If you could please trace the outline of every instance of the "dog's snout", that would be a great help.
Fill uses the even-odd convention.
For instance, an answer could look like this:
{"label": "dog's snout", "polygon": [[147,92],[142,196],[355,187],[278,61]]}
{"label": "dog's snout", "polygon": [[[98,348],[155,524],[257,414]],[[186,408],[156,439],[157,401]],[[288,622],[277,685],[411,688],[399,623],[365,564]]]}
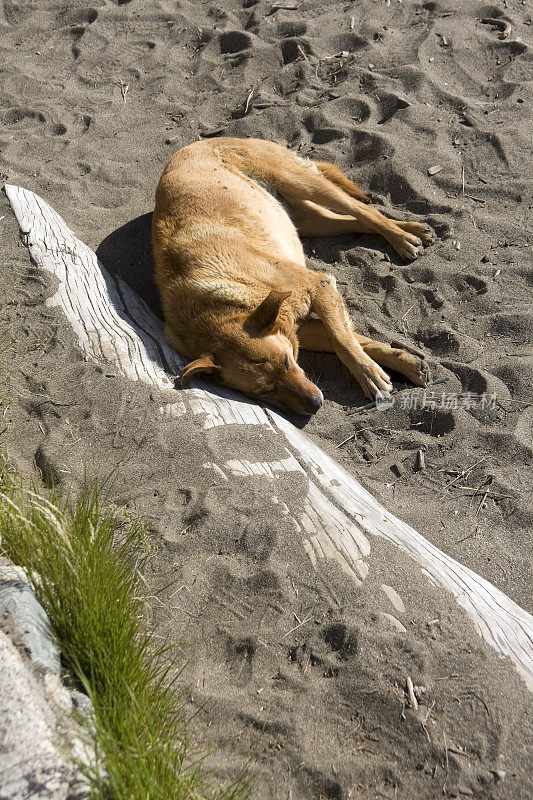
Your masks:
{"label": "dog's snout", "polygon": [[321,407],[323,403],[323,397],[319,394],[314,394],[306,398],[305,403],[305,409],[307,413],[312,414],[316,413]]}

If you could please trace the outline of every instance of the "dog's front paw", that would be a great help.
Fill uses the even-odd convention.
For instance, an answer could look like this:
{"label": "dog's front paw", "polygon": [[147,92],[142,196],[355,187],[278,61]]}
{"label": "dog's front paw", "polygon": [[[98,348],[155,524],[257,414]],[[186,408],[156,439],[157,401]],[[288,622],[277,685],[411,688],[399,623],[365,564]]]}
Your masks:
{"label": "dog's front paw", "polygon": [[390,393],[393,388],[392,383],[389,377],[377,363],[369,359],[368,362],[358,363],[357,368],[354,374],[365,396],[371,400],[382,398]]}
{"label": "dog's front paw", "polygon": [[425,224],[421,224],[422,230],[417,234],[425,247],[435,243],[437,239],[437,236],[435,232],[429,225]]}
{"label": "dog's front paw", "polygon": [[421,239],[417,236],[407,231],[401,230],[388,237],[390,243],[398,254],[404,259],[408,261],[411,261],[422,255],[424,247]]}
{"label": "dog's front paw", "polygon": [[421,241],[417,236],[418,245],[412,241],[399,241],[399,243],[394,245],[396,251],[401,257],[407,261],[412,261],[414,260],[423,254],[423,246]]}

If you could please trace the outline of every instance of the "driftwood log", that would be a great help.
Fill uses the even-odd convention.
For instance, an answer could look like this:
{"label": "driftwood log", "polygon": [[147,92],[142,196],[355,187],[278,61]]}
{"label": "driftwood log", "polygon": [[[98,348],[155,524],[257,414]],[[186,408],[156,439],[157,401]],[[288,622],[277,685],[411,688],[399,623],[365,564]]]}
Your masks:
{"label": "driftwood log", "polygon": [[[175,380],[187,362],[165,342],[162,322],[124,281],[107,271],[89,247],[75,237],[60,216],[37,195],[20,187],[6,185],[5,192],[12,206],[33,262],[54,274],[58,281],[57,291],[47,302],[62,309],[73,328],[85,357],[91,361],[109,363],[127,379],[144,382],[158,388],[167,399],[159,408],[160,415],[178,420],[182,415],[198,415],[205,428],[228,425],[264,426],[279,436],[279,459],[274,461],[229,460],[224,463],[204,464],[223,480],[231,480],[231,476],[264,476],[270,478],[281,472],[303,472],[308,478],[307,499],[298,512],[285,508],[312,564],[318,571],[321,559],[334,559],[355,584],[360,584],[368,574],[371,536],[383,537],[409,555],[433,583],[449,591],[473,621],[480,635],[503,656],[509,656],[529,687],[533,690],[533,618],[496,587],[437,548],[407,524],[392,515],[349,474],[280,414],[260,406],[233,392],[198,383],[196,388],[175,391]],[[394,607],[402,602],[393,588],[388,586]],[[284,504],[284,497],[274,497],[273,502]]]}

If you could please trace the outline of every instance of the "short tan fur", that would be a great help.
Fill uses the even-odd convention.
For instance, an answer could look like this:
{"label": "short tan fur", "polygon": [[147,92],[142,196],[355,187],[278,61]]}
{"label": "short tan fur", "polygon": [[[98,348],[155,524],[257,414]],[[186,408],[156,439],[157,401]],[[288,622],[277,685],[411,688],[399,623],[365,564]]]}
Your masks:
{"label": "short tan fur", "polygon": [[153,241],[157,282],[161,296],[168,342],[191,360],[181,376],[184,387],[196,373],[252,396],[303,414],[312,414],[322,405],[322,394],[297,364],[298,348],[336,353],[357,380],[369,399],[392,390],[392,383],[383,368],[397,370],[419,386],[425,385],[426,371],[419,352],[390,346],[356,334],[332,275],[308,270],[299,236],[333,236],[359,232],[381,234],[401,256],[412,261],[436,238],[425,223],[392,221],[368,204],[370,200],[333,164],[303,159],[276,143],[254,139],[218,138],[197,142],[180,150],[167,165],[158,184],[153,222]]}

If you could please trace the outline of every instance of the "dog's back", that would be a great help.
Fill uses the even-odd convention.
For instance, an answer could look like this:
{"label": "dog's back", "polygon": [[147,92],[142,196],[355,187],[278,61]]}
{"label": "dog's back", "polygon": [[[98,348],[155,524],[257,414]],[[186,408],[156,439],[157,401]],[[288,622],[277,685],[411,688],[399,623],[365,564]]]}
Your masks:
{"label": "dog's back", "polygon": [[[273,258],[288,259],[304,264],[304,258],[301,243],[289,215],[273,194],[265,188],[269,184],[265,176],[257,176],[257,180],[245,172],[234,143],[240,141],[222,138],[197,142],[182,149],[169,162],[157,186],[153,228],[154,251],[158,270],[170,269],[175,278],[202,277],[197,272],[204,267],[212,278],[214,273],[225,279],[241,279],[244,275],[235,258],[245,250]],[[196,258],[191,261],[191,253],[196,253]]]}

